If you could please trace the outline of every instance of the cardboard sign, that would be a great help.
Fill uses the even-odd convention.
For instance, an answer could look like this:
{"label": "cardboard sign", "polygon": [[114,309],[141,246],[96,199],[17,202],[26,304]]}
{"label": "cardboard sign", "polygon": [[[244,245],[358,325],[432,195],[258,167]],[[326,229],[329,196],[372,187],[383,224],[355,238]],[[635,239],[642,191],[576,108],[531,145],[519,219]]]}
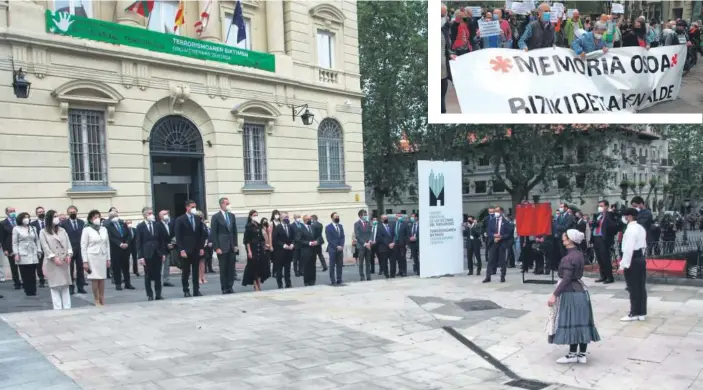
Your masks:
{"label": "cardboard sign", "polygon": [[478,24],[479,24],[480,37],[487,37],[501,35],[502,32],[499,21],[489,21],[479,20]]}
{"label": "cardboard sign", "polygon": [[612,6],[611,13],[616,14],[624,14],[624,8],[623,4],[615,3],[613,3]]}

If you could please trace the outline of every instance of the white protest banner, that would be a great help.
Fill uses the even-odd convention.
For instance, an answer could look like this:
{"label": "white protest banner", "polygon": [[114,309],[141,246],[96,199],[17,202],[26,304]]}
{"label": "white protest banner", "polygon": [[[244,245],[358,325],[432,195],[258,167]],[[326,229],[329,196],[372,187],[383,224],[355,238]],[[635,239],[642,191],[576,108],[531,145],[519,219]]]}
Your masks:
{"label": "white protest banner", "polygon": [[564,48],[545,48],[527,52],[510,49],[483,49],[458,57],[450,62],[452,74],[462,76],[454,78],[454,84],[462,114],[490,114],[565,114],[635,112],[664,101],[673,100],[678,97],[687,49],[684,44],[646,49],[639,47],[632,47],[612,49],[605,54],[601,51],[591,53],[584,59],[578,58],[572,50]]}
{"label": "white protest banner", "polygon": [[616,3],[612,3],[611,13],[614,14],[624,14],[624,8],[623,4]]}
{"label": "white protest banner", "polygon": [[499,21],[489,21],[479,20],[478,22],[479,26],[480,36],[483,37],[495,36],[499,35],[503,32],[500,27]]}
{"label": "white protest banner", "polygon": [[482,16],[482,8],[479,6],[471,6],[467,8],[470,8],[472,13],[473,18],[478,18]]}
{"label": "white protest banner", "polygon": [[462,273],[464,269],[464,256],[462,226],[463,201],[462,192],[462,163],[458,161],[418,161],[418,186],[419,196],[420,274],[422,278]]}

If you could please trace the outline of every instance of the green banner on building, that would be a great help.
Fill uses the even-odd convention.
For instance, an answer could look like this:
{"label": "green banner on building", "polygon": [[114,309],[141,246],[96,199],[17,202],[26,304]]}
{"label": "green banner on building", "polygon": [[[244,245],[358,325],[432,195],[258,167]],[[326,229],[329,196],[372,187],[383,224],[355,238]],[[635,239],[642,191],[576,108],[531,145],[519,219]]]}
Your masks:
{"label": "green banner on building", "polygon": [[62,13],[57,13],[47,10],[45,14],[47,32],[51,33],[96,41],[145,49],[151,51],[188,57],[197,59],[214,61],[259,69],[275,73],[275,56],[271,54],[241,49],[221,44],[170,34],[166,34],[135,27],[128,26]]}

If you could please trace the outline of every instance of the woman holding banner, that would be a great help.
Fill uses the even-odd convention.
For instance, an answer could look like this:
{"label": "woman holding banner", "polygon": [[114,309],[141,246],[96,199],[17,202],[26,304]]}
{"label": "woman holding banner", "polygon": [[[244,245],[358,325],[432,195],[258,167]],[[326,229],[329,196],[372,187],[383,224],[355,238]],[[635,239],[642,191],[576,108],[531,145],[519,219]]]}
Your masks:
{"label": "woman holding banner", "polygon": [[600,341],[600,336],[594,324],[594,320],[590,297],[586,286],[582,280],[584,269],[584,259],[583,254],[577,247],[584,239],[584,234],[575,229],[569,229],[561,236],[562,242],[568,253],[561,260],[558,272],[560,279],[553,293],[549,298],[547,303],[550,308],[550,314],[547,329],[549,343],[559,345],[570,345],[570,352],[556,361],[560,364],[587,363],[586,353],[587,343]]}

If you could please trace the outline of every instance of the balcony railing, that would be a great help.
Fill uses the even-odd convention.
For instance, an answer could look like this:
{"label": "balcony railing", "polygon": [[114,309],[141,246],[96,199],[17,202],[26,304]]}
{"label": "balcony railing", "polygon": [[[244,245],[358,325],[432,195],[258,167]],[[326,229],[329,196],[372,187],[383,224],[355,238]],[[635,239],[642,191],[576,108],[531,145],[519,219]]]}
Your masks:
{"label": "balcony railing", "polygon": [[332,84],[339,84],[339,72],[332,70],[324,68],[317,68],[318,78],[319,83]]}

